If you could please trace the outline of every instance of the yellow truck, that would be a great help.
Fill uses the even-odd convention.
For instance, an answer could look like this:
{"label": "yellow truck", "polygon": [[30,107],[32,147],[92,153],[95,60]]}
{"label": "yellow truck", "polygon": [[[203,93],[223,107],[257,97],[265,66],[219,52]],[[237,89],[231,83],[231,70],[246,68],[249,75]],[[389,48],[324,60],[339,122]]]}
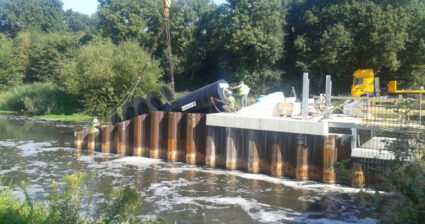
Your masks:
{"label": "yellow truck", "polygon": [[[354,72],[353,77],[353,82],[351,90],[351,96],[356,97],[371,95],[369,96],[376,95],[380,92],[379,87],[379,78],[375,78],[373,69],[359,69]],[[397,81],[390,81],[388,84],[387,94],[418,94],[425,93],[425,90],[397,90]]]}

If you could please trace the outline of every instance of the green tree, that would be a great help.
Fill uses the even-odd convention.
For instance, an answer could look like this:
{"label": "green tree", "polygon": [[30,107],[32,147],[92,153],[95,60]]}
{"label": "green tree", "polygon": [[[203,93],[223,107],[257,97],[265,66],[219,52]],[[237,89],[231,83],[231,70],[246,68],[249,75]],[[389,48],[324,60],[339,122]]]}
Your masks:
{"label": "green tree", "polygon": [[20,66],[20,61],[18,57],[16,57],[13,48],[13,41],[0,35],[0,89],[0,93],[10,88],[18,85],[22,83],[23,75]]}
{"label": "green tree", "polygon": [[[141,2],[138,0],[99,0],[100,8],[100,26],[102,34],[106,37],[110,37],[115,43],[129,39],[133,39],[141,41],[142,39],[146,38],[148,30],[146,22],[143,16],[146,11],[146,8],[153,5],[152,2],[156,1],[144,0]],[[157,0],[158,4],[159,7],[159,2]]]}
{"label": "green tree", "polygon": [[285,23],[281,0],[229,0],[225,14],[227,17],[225,29],[227,37],[223,40],[226,48],[229,52],[229,67],[234,67],[238,70],[242,69],[255,70],[267,65],[274,65],[278,60],[282,59],[283,47],[283,39],[284,35],[283,28]]}
{"label": "green tree", "polygon": [[408,37],[406,40],[405,49],[399,54],[401,67],[395,75],[395,79],[404,81],[408,86],[405,87],[416,88],[421,86],[425,86],[425,28],[425,1],[412,1],[412,3],[407,6],[407,11],[410,15],[412,19],[408,26]]}
{"label": "green tree", "polygon": [[29,82],[44,81],[42,82],[49,81],[56,82],[59,75],[59,63],[64,60],[72,57],[79,45],[79,36],[71,34],[51,33],[52,34],[32,33],[32,43],[29,52],[29,68],[25,76],[25,81]]}
{"label": "green tree", "polygon": [[[74,58],[63,60],[61,64],[61,82],[66,90],[70,93],[75,95],[83,104],[87,111],[94,114],[105,115],[118,104],[120,100],[124,98],[137,79],[137,76],[146,62],[147,54],[139,45],[137,41],[128,41],[115,45],[110,40],[102,40],[92,42],[87,45],[80,48]],[[150,64],[147,71],[143,77],[136,92],[137,95],[143,96],[149,91],[158,91],[159,80],[162,74],[158,62],[154,60]]]}
{"label": "green tree", "polygon": [[[172,40],[173,58],[177,82],[182,82],[186,83],[184,88],[187,88],[187,81],[193,84],[197,74],[201,73],[205,74],[204,71],[200,71],[199,66],[206,61],[205,55],[207,50],[206,43],[199,39],[197,33],[201,30],[205,29],[204,24],[200,21],[209,14],[215,12],[217,6],[210,0],[179,0],[173,2],[170,14],[170,27]],[[161,61],[165,71],[165,74],[169,75],[169,69],[167,48],[165,36],[164,36],[159,47],[158,56],[162,59]],[[208,83],[207,77],[203,76],[203,82]],[[167,75],[164,80],[169,80]]]}
{"label": "green tree", "polygon": [[[361,1],[355,0],[327,1],[323,0],[317,1],[308,0],[293,2],[288,18],[287,59],[287,66],[290,75],[297,75],[304,71],[311,72],[313,81],[319,83],[325,75],[333,75],[336,89],[345,92],[352,79],[352,74],[356,69],[365,68],[373,68],[379,77],[385,82],[400,75],[401,67],[411,63],[412,58],[401,62],[409,39],[414,38],[409,30],[414,28],[412,23],[416,18],[417,11],[410,5],[418,1],[396,1],[374,0]],[[414,53],[418,50],[410,48]]]}
{"label": "green tree", "polygon": [[95,20],[94,22],[95,19],[85,14],[73,11],[70,9],[66,11],[65,10],[64,19],[69,31],[76,32],[80,32],[80,31],[84,32],[88,32],[94,30],[96,25]]}
{"label": "green tree", "polygon": [[44,32],[49,32],[61,30],[65,28],[63,21],[63,3],[59,0],[2,0],[0,3],[0,32],[5,33],[14,38],[20,31],[32,30],[33,29],[40,30]]}
{"label": "green tree", "polygon": [[[276,0],[228,0],[228,4],[225,4],[220,11],[224,18],[220,21],[223,23],[219,30],[221,36],[220,40],[224,46],[225,51],[224,58],[225,72],[231,73],[231,81],[246,80],[248,84],[255,90],[260,82],[267,82],[267,85],[273,85],[278,84],[282,74],[279,68],[283,60],[284,44],[284,28],[285,24],[286,8],[282,1]],[[262,74],[267,74],[269,80],[265,79]]]}
{"label": "green tree", "polygon": [[15,37],[14,42],[15,53],[20,60],[20,64],[22,72],[25,74],[27,74],[30,68],[30,49],[32,42],[32,36],[30,32],[21,32]]}

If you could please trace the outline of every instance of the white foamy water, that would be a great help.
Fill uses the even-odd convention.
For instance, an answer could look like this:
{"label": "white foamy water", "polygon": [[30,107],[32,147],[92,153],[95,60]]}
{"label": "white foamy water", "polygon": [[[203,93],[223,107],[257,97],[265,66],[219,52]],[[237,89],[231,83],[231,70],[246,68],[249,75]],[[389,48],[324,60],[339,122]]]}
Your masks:
{"label": "white foamy water", "polygon": [[302,190],[306,190],[320,192],[328,192],[351,193],[357,193],[361,191],[370,193],[374,193],[374,191],[369,191],[364,189],[348,187],[342,185],[336,184],[325,184],[317,182],[311,181],[299,181],[288,178],[282,177],[274,177],[262,174],[252,174],[236,170],[228,171],[230,170],[214,169],[191,166],[182,166],[184,167],[173,168],[165,167],[160,169],[163,171],[170,172],[176,174],[181,173],[187,171],[194,171],[199,172],[210,173],[218,175],[230,175],[235,176],[246,179],[253,180],[258,180],[263,181],[274,184],[279,184],[296,189]]}
{"label": "white foamy water", "polygon": [[313,219],[309,218],[310,215],[314,215],[316,214],[307,212],[303,213],[292,210],[279,207],[275,207],[265,203],[262,203],[254,199],[248,199],[240,196],[232,197],[218,195],[207,197],[192,197],[181,195],[185,187],[200,184],[196,181],[189,181],[180,177],[178,180],[170,181],[164,181],[152,184],[143,194],[146,202],[155,204],[156,209],[156,213],[159,213],[171,210],[181,205],[190,205],[195,207],[194,212],[198,210],[214,210],[227,209],[231,207],[237,207],[243,211],[253,220],[263,223],[284,223],[288,222],[297,223],[363,223],[367,224],[372,223],[376,223],[376,220],[368,218],[362,219],[358,219],[354,217],[347,221],[341,220],[335,220],[327,218]]}
{"label": "white foamy water", "polygon": [[[162,160],[139,157],[126,157],[110,154],[82,151],[71,148],[73,132],[72,125],[61,125],[56,123],[52,125],[48,122],[25,123],[26,128],[22,128],[23,120],[6,121],[13,131],[0,136],[1,177],[13,178],[14,185],[25,180],[28,184],[27,191],[36,202],[43,202],[49,197],[49,185],[54,181],[63,186],[63,176],[79,172],[89,173],[90,178],[87,182],[87,189],[94,204],[82,205],[86,212],[94,211],[98,203],[105,202],[105,197],[111,189],[129,186],[135,189],[144,199],[143,207],[135,215],[142,219],[153,219],[160,218],[169,223],[232,223],[236,224],[277,223],[376,223],[371,207],[362,207],[354,196],[361,190],[340,185],[331,185],[308,181],[299,181],[282,177],[274,177],[265,175],[188,165],[183,163],[168,163]],[[19,199],[24,199],[22,191],[17,189],[12,192]],[[0,127],[4,121],[0,117]]]}

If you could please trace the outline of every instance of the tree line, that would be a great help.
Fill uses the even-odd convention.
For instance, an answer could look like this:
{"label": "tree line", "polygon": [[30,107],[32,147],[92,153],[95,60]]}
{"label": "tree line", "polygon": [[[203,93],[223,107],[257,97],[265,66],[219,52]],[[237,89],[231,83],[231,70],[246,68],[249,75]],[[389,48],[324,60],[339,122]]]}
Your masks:
{"label": "tree line", "polygon": [[[176,86],[177,91],[191,90],[222,78],[232,82],[243,80],[258,94],[278,90],[289,90],[290,86],[300,87],[301,72],[309,72],[312,80],[312,91],[317,93],[323,89],[325,75],[332,75],[334,92],[347,93],[351,84],[353,71],[362,68],[373,68],[383,83],[395,79],[401,81],[406,87],[425,85],[425,0],[227,0],[224,4],[216,5],[210,0],[174,0],[171,8],[170,19]],[[61,0],[0,0],[0,93],[32,83],[49,83],[75,100],[75,106],[84,111],[101,114],[114,107],[127,92],[145,63],[147,54],[161,25],[162,17],[162,0],[100,0],[97,12],[90,16],[64,9]],[[147,91],[156,91],[160,85],[167,85],[170,79],[165,35],[163,35],[147,74],[138,90],[138,94],[143,96]]]}

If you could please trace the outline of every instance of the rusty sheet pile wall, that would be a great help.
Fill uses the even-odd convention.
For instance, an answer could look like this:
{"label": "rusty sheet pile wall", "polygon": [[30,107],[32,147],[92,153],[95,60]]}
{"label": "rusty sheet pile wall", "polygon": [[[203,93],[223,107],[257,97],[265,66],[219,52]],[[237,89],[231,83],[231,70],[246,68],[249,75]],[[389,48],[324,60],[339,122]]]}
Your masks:
{"label": "rusty sheet pile wall", "polygon": [[108,153],[115,153],[121,155],[141,156],[166,160],[172,162],[184,162],[190,164],[204,165],[208,167],[235,170],[242,170],[252,173],[262,173],[274,176],[284,176],[302,180],[313,180],[328,183],[340,182],[354,186],[361,186],[365,184],[362,171],[356,164],[352,164],[352,171],[348,176],[334,169],[335,162],[342,161],[350,158],[351,152],[351,138],[346,135],[317,136],[288,133],[206,126],[206,115],[156,111],[146,115],[141,115],[132,120],[122,122],[114,126],[103,126],[99,132],[91,133],[85,129],[74,133],[74,144],[76,148]]}

